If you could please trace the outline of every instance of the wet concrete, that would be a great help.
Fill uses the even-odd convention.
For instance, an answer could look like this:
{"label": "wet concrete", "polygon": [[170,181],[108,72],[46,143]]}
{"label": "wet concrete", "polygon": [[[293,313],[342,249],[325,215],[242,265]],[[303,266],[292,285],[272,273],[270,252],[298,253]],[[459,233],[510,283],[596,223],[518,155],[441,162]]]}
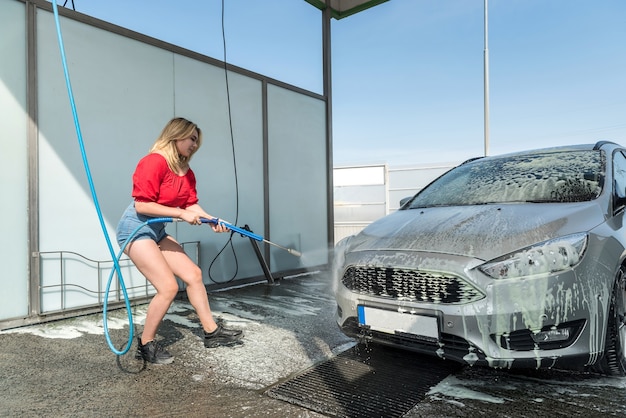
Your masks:
{"label": "wet concrete", "polygon": [[[176,358],[172,365],[146,365],[134,358],[135,343],[130,352],[118,358],[109,349],[102,331],[102,315],[93,315],[0,332],[0,416],[142,416],[241,417],[263,416],[278,417],[315,417],[320,415],[264,395],[263,389],[343,350],[351,344],[351,340],[341,334],[331,320],[336,306],[331,298],[329,283],[318,275],[310,275],[297,279],[283,279],[276,287],[262,284],[210,294],[213,313],[229,326],[244,329],[244,345],[232,348],[205,349],[200,338],[200,327],[193,309],[183,299],[175,302],[160,329],[158,338]],[[128,327],[120,327],[126,320],[125,311],[110,312],[109,326],[115,346],[124,347],[128,334]],[[142,323],[146,305],[134,308],[135,323]]]}
{"label": "wet concrete", "polygon": [[[321,417],[325,415],[264,395],[268,387],[292,376],[353,346],[354,341],[341,334],[334,322],[335,307],[330,280],[325,272],[281,280],[277,286],[257,285],[210,294],[214,314],[230,326],[244,329],[244,345],[233,348],[205,349],[199,335],[200,327],[194,312],[185,300],[176,300],[159,331],[159,339],[176,358],[172,365],[146,365],[134,358],[134,344],[130,353],[117,357],[109,350],[102,332],[102,315],[93,315],[0,332],[0,416],[49,417],[137,416],[240,417]],[[626,416],[626,379],[553,371],[523,373],[466,367],[432,388],[427,397],[407,413],[406,417],[470,417],[491,415],[507,417],[564,416]],[[110,313],[109,326],[113,341],[119,346],[123,346],[128,335],[124,310]],[[135,323],[141,324],[146,310],[145,305],[134,308]],[[383,348],[366,346],[373,356]],[[416,355],[415,361],[430,361]]]}

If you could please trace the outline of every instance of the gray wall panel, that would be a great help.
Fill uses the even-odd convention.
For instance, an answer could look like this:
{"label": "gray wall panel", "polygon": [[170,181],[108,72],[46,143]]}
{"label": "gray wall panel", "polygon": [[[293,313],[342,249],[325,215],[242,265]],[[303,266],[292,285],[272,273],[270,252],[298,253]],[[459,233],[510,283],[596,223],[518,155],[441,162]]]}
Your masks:
{"label": "gray wall panel", "polygon": [[[197,178],[200,204],[210,214],[241,226],[248,224],[255,233],[263,235],[263,154],[262,85],[261,81],[230,72],[228,76],[228,87],[231,105],[231,116],[229,116],[225,74],[223,69],[181,56],[176,56],[176,112],[195,121],[203,131],[203,146],[193,158],[191,165]],[[233,278],[237,279],[264,275],[249,240],[237,234],[232,239],[236,259],[230,246],[216,258],[219,251],[226,244],[230,234],[214,234],[208,226],[196,227],[180,223],[176,225],[180,241],[202,241],[200,263],[203,268],[206,283],[220,283]],[[231,138],[229,117],[232,117],[233,133]],[[208,268],[215,259],[209,277]]]}
{"label": "gray wall panel", "polygon": [[300,260],[279,249],[272,249],[272,263],[282,269],[295,268],[299,266],[311,267],[328,263],[327,238],[327,212],[328,198],[326,184],[325,106],[323,101],[301,95],[277,86],[268,86],[268,93],[270,223],[271,233],[270,240],[289,248],[294,248],[304,254]]}
{"label": "gray wall panel", "polygon": [[3,221],[3,238],[0,248],[2,271],[0,275],[0,286],[2,290],[2,298],[0,304],[0,319],[23,316],[28,313],[28,185],[27,128],[26,95],[26,24],[25,9],[24,4],[16,2],[4,2],[0,16],[0,103],[0,124],[2,128],[0,160],[0,188],[2,192],[2,201],[0,205],[0,217]]}

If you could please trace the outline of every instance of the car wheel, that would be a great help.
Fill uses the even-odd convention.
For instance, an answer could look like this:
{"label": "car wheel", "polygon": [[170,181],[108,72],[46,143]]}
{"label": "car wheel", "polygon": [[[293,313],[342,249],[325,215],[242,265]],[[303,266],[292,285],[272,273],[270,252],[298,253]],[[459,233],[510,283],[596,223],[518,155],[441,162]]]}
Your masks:
{"label": "car wheel", "polygon": [[604,356],[598,368],[601,373],[614,376],[622,376],[626,375],[626,268],[622,265],[617,274],[610,300],[610,304],[607,325],[607,331]]}

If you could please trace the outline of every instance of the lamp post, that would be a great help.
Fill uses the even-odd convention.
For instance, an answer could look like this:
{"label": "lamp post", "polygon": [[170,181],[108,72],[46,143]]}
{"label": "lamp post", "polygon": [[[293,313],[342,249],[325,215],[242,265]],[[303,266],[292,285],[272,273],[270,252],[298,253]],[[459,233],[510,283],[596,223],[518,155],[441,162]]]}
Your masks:
{"label": "lamp post", "polygon": [[484,155],[487,156],[489,152],[489,61],[488,38],[488,0],[484,0]]}

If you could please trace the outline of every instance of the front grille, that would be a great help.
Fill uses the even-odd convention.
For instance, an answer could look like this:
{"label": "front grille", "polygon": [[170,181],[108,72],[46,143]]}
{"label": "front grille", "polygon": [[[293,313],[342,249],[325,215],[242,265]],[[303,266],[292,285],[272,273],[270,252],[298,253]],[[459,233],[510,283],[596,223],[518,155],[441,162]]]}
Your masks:
{"label": "front grille", "polygon": [[469,303],[485,298],[484,294],[467,282],[456,276],[447,274],[411,269],[403,269],[386,267],[360,266],[351,266],[346,271],[341,282],[349,289],[357,293],[386,298],[427,303],[446,304],[456,304]]}

